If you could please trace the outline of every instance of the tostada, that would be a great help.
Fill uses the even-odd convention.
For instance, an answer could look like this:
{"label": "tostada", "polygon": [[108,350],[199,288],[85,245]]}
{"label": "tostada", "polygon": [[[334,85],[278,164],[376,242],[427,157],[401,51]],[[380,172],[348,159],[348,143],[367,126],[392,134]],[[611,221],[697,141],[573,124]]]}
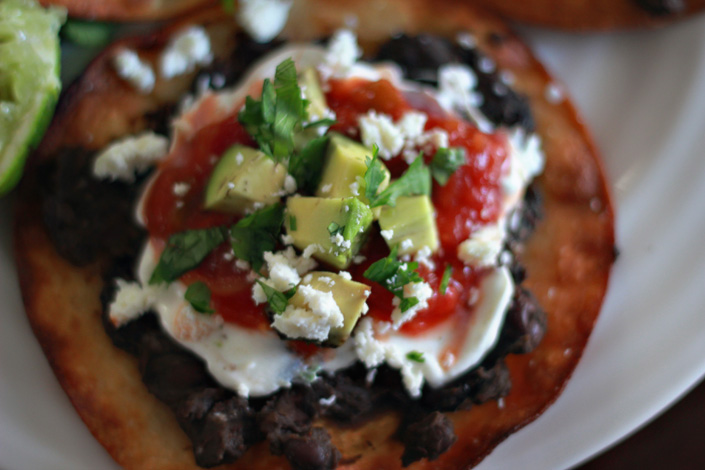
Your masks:
{"label": "tostada", "polygon": [[278,39],[267,43],[254,42],[220,9],[203,11],[148,36],[121,40],[105,50],[64,94],[45,139],[30,160],[17,202],[15,246],[22,294],[32,327],[65,391],[90,430],[120,465],[126,468],[464,468],[476,464],[507,436],[534,419],[556,399],[577,363],[599,312],[615,254],[611,200],[597,152],[563,91],[500,20],[470,6],[415,0],[331,5],[324,1],[296,2]]}

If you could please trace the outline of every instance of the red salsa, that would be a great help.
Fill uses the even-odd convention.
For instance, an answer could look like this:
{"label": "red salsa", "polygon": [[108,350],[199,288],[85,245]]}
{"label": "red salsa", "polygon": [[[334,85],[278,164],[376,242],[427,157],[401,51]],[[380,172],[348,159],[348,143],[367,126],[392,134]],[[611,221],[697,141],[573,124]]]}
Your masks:
{"label": "red salsa", "polygon": [[[360,79],[351,79],[343,81],[330,80],[326,99],[338,122],[331,129],[359,139],[358,118],[371,110],[386,114],[397,120],[408,110],[419,109],[429,115],[424,129],[442,129],[448,133],[450,146],[466,148],[466,163],[452,175],[445,186],[433,184],[432,200],[436,210],[440,248],[430,259],[431,267],[421,263],[418,271],[434,290],[429,306],[400,328],[406,334],[421,333],[454,315],[470,315],[472,311],[468,303],[483,274],[463,265],[456,257],[457,246],[481,225],[497,219],[501,206],[500,179],[506,159],[506,139],[500,135],[484,134],[467,122],[446,114],[436,107],[412,107],[408,98],[386,80],[372,82]],[[158,247],[171,235],[184,230],[233,224],[239,217],[202,209],[203,192],[217,159],[226,149],[235,144],[256,145],[234,116],[199,130],[190,140],[180,143],[160,165],[158,174],[149,189],[143,211],[146,227]],[[247,272],[237,268],[226,243],[211,253],[199,267],[183,275],[181,279],[186,285],[196,281],[205,282],[211,290],[213,306],[225,321],[249,328],[266,329],[270,326],[263,305],[255,305]],[[390,249],[374,229],[361,253],[367,258],[363,263],[350,265],[349,270],[354,280],[371,285],[372,293],[367,301],[370,315],[376,319],[389,321],[393,310],[393,295],[381,286],[364,278],[363,273],[373,262],[388,255]],[[400,155],[384,162],[395,178],[409,166]],[[452,277],[444,294],[439,292],[442,277],[447,265],[453,266]],[[188,191],[184,194],[174,190],[176,184],[188,185]],[[425,158],[428,163],[437,149],[426,148]],[[296,349],[306,355],[310,354],[310,347],[300,344]]]}

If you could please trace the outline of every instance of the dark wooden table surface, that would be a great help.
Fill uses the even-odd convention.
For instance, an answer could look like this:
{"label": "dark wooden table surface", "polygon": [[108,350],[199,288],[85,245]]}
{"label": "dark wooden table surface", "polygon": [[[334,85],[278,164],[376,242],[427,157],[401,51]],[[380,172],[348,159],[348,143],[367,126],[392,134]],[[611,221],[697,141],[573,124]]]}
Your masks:
{"label": "dark wooden table surface", "polygon": [[698,470],[705,469],[705,382],[703,382],[664,413],[645,427],[613,448],[596,457],[583,465],[575,470],[629,470],[633,469],[644,470]]}

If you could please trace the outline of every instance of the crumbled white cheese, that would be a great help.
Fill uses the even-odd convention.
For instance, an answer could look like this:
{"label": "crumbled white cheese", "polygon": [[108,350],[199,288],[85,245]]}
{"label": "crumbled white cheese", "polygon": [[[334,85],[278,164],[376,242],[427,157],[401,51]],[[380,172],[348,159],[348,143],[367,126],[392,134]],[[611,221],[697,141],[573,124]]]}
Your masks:
{"label": "crumbled white cheese", "polygon": [[[263,256],[267,266],[268,277],[259,279],[265,284],[281,292],[288,290],[301,282],[301,276],[307,273],[316,267],[317,263],[312,259],[301,256],[297,256],[293,248],[290,245],[286,250],[275,252],[265,252]],[[256,304],[264,303],[267,300],[263,290],[259,283],[252,284],[252,297]]]}
{"label": "crumbled white cheese", "polygon": [[491,266],[495,264],[504,244],[504,232],[497,223],[483,227],[475,232],[458,246],[457,253],[458,257],[464,264],[473,266],[484,267]]}
{"label": "crumbled white cheese", "polygon": [[353,259],[353,263],[356,264],[360,264],[366,260],[366,257],[363,255],[356,255]]}
{"label": "crumbled white cheese", "polygon": [[235,157],[236,164],[239,166],[240,164],[241,166],[244,161],[244,157],[242,153],[240,152],[238,152]]}
{"label": "crumbled white cheese", "polygon": [[341,271],[337,274],[343,278],[347,280],[352,280],[352,276],[349,272],[345,271]]}
{"label": "crumbled white cheese", "polygon": [[134,181],[136,172],[143,172],[167,154],[169,143],[168,138],[150,132],[146,132],[136,136],[131,136],[112,143],[97,156],[93,166],[93,174],[97,177],[103,179],[121,180],[128,182]]}
{"label": "crumbled white cheese", "polygon": [[250,269],[250,265],[247,261],[239,259],[238,258],[235,262],[235,266],[239,269],[243,271],[249,271]]}
{"label": "crumbled white cheese", "polygon": [[409,111],[402,116],[397,125],[406,138],[413,139],[419,137],[423,132],[428,116],[424,113],[416,111]]}
{"label": "crumbled white cheese", "polygon": [[380,158],[387,160],[398,154],[402,149],[404,145],[404,135],[387,114],[379,114],[373,110],[364,115],[360,116],[358,121],[360,129],[362,142],[366,146],[371,148],[374,144],[378,146]]}
{"label": "crumbled white cheese", "polygon": [[375,336],[372,318],[362,318],[357,325],[353,337],[355,347],[355,351],[359,359],[369,368],[376,367],[386,360],[392,367],[399,368],[405,387],[411,396],[416,397],[420,396],[421,389],[424,380],[424,376],[422,370],[422,364],[409,361],[401,351],[393,345],[386,342],[379,341]]}
{"label": "crumbled white cheese", "polygon": [[193,26],[176,34],[170,41],[160,58],[160,72],[163,77],[167,79],[186,73],[193,71],[196,66],[205,65],[209,64],[213,58],[211,47],[210,39],[205,29],[199,26]]}
{"label": "crumbled white cheese", "polygon": [[[358,182],[354,182],[349,185],[349,189],[350,189],[353,196],[358,196],[359,194],[359,184]],[[350,206],[344,206],[347,208]]]}
{"label": "crumbled white cheese", "polygon": [[374,333],[373,322],[371,318],[363,318],[357,324],[353,338],[355,346],[356,353],[359,359],[369,368],[375,367],[381,364],[385,358],[385,346],[375,338]]}
{"label": "crumbled white cheese", "polygon": [[474,73],[468,66],[459,64],[446,64],[439,68],[438,75],[439,91],[437,97],[441,105],[447,109],[451,110],[457,107],[464,107],[469,104],[473,105],[477,105],[477,97],[471,92],[477,84],[477,79]]}
{"label": "crumbled white cheese", "polygon": [[182,197],[186,195],[190,189],[190,184],[183,182],[178,182],[173,185],[173,194],[179,197]]}
{"label": "crumbled white cheese", "polygon": [[336,399],[336,395],[334,394],[327,398],[320,398],[319,400],[319,404],[323,406],[328,406],[332,405],[335,401]]}
{"label": "crumbled white cheese", "polygon": [[509,171],[502,177],[501,182],[503,190],[507,195],[515,195],[522,191],[525,186],[535,177],[543,171],[545,160],[544,154],[541,148],[541,139],[535,134],[530,134],[528,137],[522,129],[517,129],[509,135]]}
{"label": "crumbled white cheese", "polygon": [[295,267],[290,264],[288,259],[283,255],[278,253],[265,252],[264,255],[264,260],[266,261],[268,268],[269,280],[271,281],[274,288],[280,291],[285,291],[297,285],[300,281],[300,277]]}
{"label": "crumbled white cheese", "polygon": [[348,75],[358,58],[362,56],[362,51],[357,43],[357,38],[354,32],[346,29],[341,29],[336,31],[330,40],[323,62],[318,68],[324,81],[332,77],[342,78]]}
{"label": "crumbled white cheese", "polygon": [[331,191],[332,187],[332,182],[321,187],[321,192],[324,194],[328,193]]}
{"label": "crumbled white cheese", "polygon": [[484,132],[492,132],[493,126],[489,120],[480,112],[478,108],[482,101],[482,96],[472,91],[477,86],[477,79],[474,73],[468,66],[456,64],[448,64],[440,67],[438,73],[439,90],[437,96],[438,102],[445,108],[451,111],[456,110],[462,111],[475,122],[480,130]]}
{"label": "crumbled white cheese", "polygon": [[122,279],[116,279],[117,289],[116,295],[108,310],[111,322],[117,327],[121,326],[143,314],[150,310],[157,299],[158,294],[163,288],[159,286],[148,285],[143,288],[138,282],[128,282]]}
{"label": "crumbled white cheese", "polygon": [[144,93],[149,93],[153,90],[155,83],[155,75],[151,65],[147,62],[142,60],[135,51],[127,49],[123,49],[116,54],[113,58],[113,65],[118,75],[138,90]]}
{"label": "crumbled white cheese", "polygon": [[393,230],[381,230],[380,233],[383,238],[387,240],[391,240],[393,238],[394,234]]}
{"label": "crumbled white cheese", "polygon": [[400,244],[400,249],[403,250],[409,250],[413,249],[414,245],[412,240],[408,238],[403,240],[402,240]]}
{"label": "crumbled white cheese", "polygon": [[288,194],[292,194],[296,192],[297,188],[296,179],[295,181],[294,177],[289,174],[287,174],[284,181],[284,189],[287,195]]}
{"label": "crumbled white cheese", "polygon": [[294,241],[294,237],[288,234],[282,234],[281,237],[282,243],[285,245],[293,245],[295,240]]}
{"label": "crumbled white cheese", "polygon": [[434,261],[430,258],[432,254],[432,250],[427,246],[423,246],[417,252],[415,256],[414,261],[429,268],[431,270],[435,269],[435,265]]}
{"label": "crumbled white cheese", "polygon": [[282,314],[275,315],[272,327],[291,338],[299,338],[322,341],[327,339],[331,328],[343,326],[344,317],[331,292],[326,292],[318,290],[309,285],[300,285],[297,292],[303,296],[305,308],[288,305]]}
{"label": "crumbled white cheese", "polygon": [[317,244],[311,244],[305,248],[302,254],[303,258],[311,258],[312,255],[317,252],[322,253],[325,251],[323,247],[321,245]]}
{"label": "crumbled white cheese", "polygon": [[342,251],[347,250],[351,248],[351,241],[344,238],[341,233],[337,233],[331,236],[331,243],[338,249],[335,251]]}
{"label": "crumbled white cheese", "polygon": [[402,312],[400,307],[401,299],[394,297],[393,302],[395,306],[391,316],[392,320],[392,327],[397,330],[400,326],[414,318],[418,312],[428,307],[428,301],[433,295],[433,290],[427,281],[405,284],[403,290],[403,294],[404,298],[414,297],[418,300],[417,304]]}
{"label": "crumbled white cheese", "polygon": [[255,41],[263,43],[271,40],[283,29],[287,21],[290,9],[292,5],[292,1],[288,0],[239,0],[237,18],[239,23]]}

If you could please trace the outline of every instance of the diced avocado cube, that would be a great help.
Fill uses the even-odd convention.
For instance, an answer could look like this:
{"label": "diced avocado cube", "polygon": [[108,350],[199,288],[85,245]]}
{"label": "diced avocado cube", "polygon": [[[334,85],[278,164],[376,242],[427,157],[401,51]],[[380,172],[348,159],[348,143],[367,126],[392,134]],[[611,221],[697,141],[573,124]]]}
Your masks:
{"label": "diced avocado cube", "polygon": [[[328,339],[322,343],[327,346],[336,347],[344,343],[349,337],[358,320],[362,315],[365,308],[365,303],[370,293],[370,287],[364,284],[347,279],[338,274],[330,272],[312,272],[307,274],[299,285],[308,285],[321,292],[331,292],[335,301],[344,317],[343,326],[331,328]],[[298,291],[289,301],[289,305],[301,308],[306,308],[304,296]]]}
{"label": "diced avocado cube", "polygon": [[[367,159],[372,157],[372,150],[361,144],[336,133],[329,133],[330,138],[327,151],[326,160],[322,173],[321,181],[315,196],[328,198],[357,196],[365,204],[369,203],[368,199],[364,196],[365,190],[364,176],[367,170]],[[388,186],[390,178],[390,172],[384,167],[385,178],[378,188],[379,193]]]}
{"label": "diced avocado cube", "polygon": [[[304,98],[309,102],[307,108],[308,117],[307,122],[312,123],[320,120],[332,115],[330,111],[320,84],[316,70],[312,67],[307,67],[298,75],[299,84]],[[327,126],[317,126],[306,129],[299,129],[294,135],[294,144],[297,151],[303,149],[307,143],[313,139],[321,136],[327,130]]]}
{"label": "diced avocado cube", "polygon": [[[373,220],[373,216],[369,207],[355,198],[290,197],[287,201],[287,210],[288,214],[286,228],[288,235],[292,237],[294,246],[302,250],[312,250],[312,256],[321,261],[341,269],[346,268],[358,252],[362,243]],[[291,223],[292,219],[296,221],[294,229]]]}
{"label": "diced avocado cube", "polygon": [[321,119],[325,117],[329,114],[329,109],[316,72],[315,68],[311,67],[306,67],[299,75],[299,85],[302,90],[304,98],[309,101],[307,109],[309,120],[313,122]]}
{"label": "diced avocado cube", "polygon": [[395,207],[383,206],[379,218],[379,223],[383,236],[390,248],[398,245],[398,255],[403,255],[416,253],[424,247],[428,247],[434,253],[438,248],[438,236],[433,207],[429,196],[421,195],[422,196],[398,197]]}
{"label": "diced avocado cube", "polygon": [[215,167],[206,188],[204,207],[211,210],[240,214],[255,207],[257,203],[268,205],[279,201],[287,172],[285,166],[275,162],[261,151],[241,145],[234,145],[225,152]]}

